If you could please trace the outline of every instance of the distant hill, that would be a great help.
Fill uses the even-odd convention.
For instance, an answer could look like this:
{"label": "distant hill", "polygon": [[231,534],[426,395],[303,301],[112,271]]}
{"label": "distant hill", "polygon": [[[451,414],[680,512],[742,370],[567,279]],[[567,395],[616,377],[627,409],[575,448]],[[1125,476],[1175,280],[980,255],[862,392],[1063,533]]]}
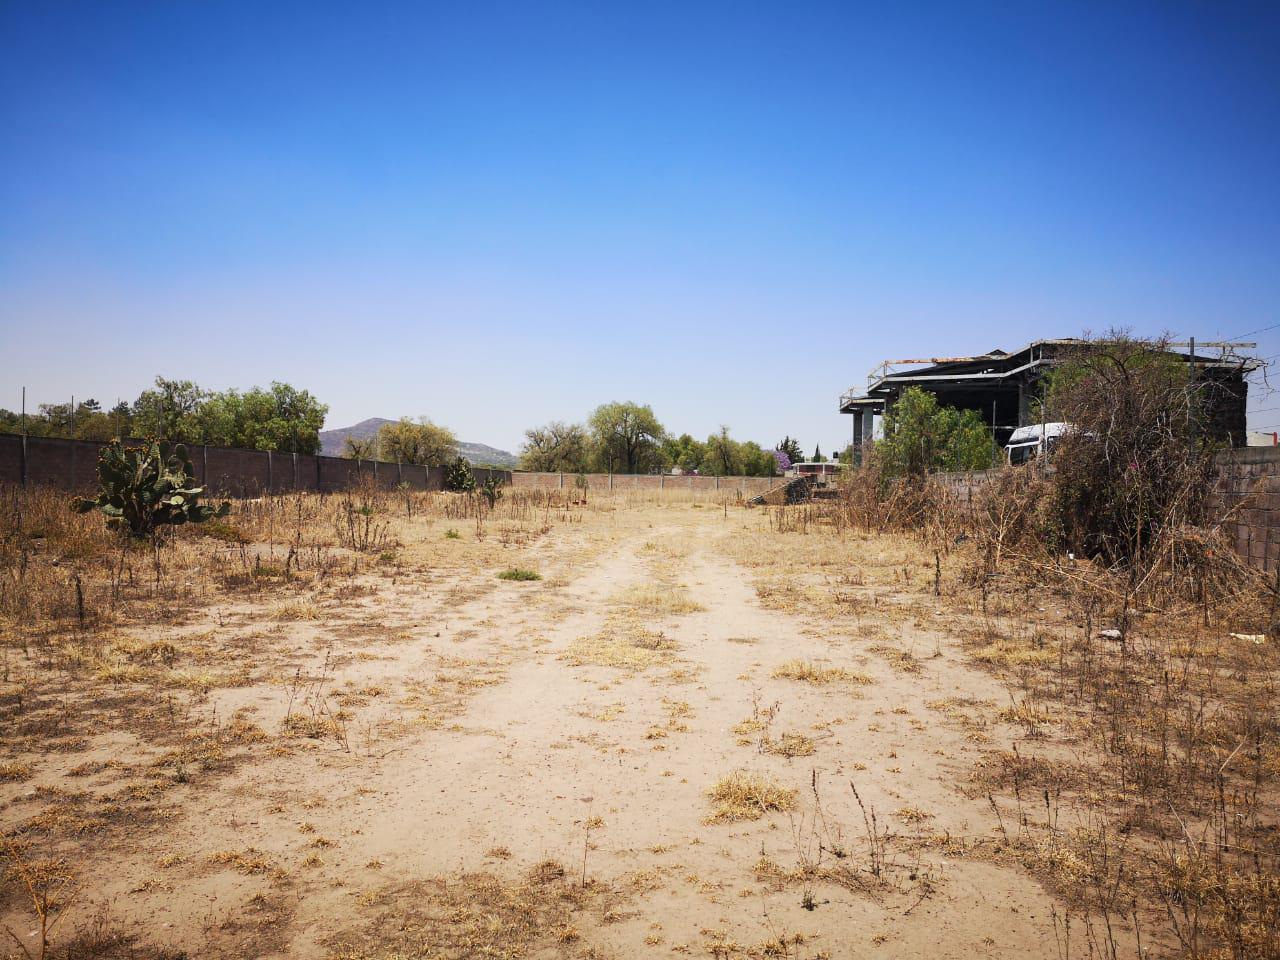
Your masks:
{"label": "distant hill", "polygon": [[[344,452],[347,438],[369,439],[375,436],[383,425],[396,422],[385,418],[370,418],[348,427],[320,431],[321,453],[330,456],[341,456]],[[514,468],[517,463],[517,457],[509,452],[480,443],[460,441],[458,445],[459,454],[474,464],[490,464],[501,467]]]}

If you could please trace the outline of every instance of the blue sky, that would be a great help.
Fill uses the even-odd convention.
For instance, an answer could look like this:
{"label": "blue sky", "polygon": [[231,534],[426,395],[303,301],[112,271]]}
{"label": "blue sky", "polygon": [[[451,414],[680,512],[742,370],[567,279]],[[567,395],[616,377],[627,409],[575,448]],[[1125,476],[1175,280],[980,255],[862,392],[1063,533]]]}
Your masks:
{"label": "blue sky", "polygon": [[[10,1],[0,7],[0,407],[77,396],[131,398],[158,373],[224,389],[287,380],[330,403],[330,427],[372,416],[429,415],[470,439],[515,449],[525,426],[579,417],[606,399],[647,401],[669,428],[702,436],[727,423],[738,436],[772,444],[787,433],[828,449],[848,438],[848,419],[835,413],[836,396],[884,357],[959,354],[1114,326],[1207,339],[1258,330],[1261,357],[1280,352],[1280,6],[1236,3],[770,4],[731,3],[543,4],[112,2]],[[1280,424],[1280,397],[1255,389],[1253,427]]]}

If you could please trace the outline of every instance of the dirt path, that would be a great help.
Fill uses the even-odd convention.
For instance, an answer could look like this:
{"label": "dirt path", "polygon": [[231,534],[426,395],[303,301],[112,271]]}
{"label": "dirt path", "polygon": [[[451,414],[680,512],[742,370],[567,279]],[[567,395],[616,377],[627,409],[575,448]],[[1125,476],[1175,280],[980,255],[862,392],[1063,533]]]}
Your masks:
{"label": "dirt path", "polygon": [[[877,646],[845,630],[762,606],[749,571],[713,547],[727,521],[709,512],[673,523],[620,524],[590,562],[582,562],[583,537],[567,530],[546,536],[533,554],[549,579],[527,584],[440,578],[426,585],[408,579],[361,603],[360,613],[396,627],[395,640],[360,640],[352,622],[298,626],[294,647],[337,657],[330,691],[347,690],[360,705],[342,743],[324,739],[185,793],[181,813],[139,838],[131,853],[87,868],[92,901],[146,938],[200,955],[328,957],[342,937],[358,929],[364,956],[377,956],[385,927],[403,906],[401,885],[425,878],[488,875],[513,882],[543,860],[561,863],[568,883],[610,890],[607,910],[583,909],[549,954],[771,956],[820,957],[1040,957],[1054,952],[1050,897],[1021,870],[960,853],[959,840],[991,836],[991,810],[960,788],[982,746],[954,712],[969,700],[1002,701],[1005,693],[992,679],[964,664],[944,631],[909,630]],[[796,807],[746,820],[713,823],[708,789],[739,769],[795,791]],[[267,730],[283,722],[288,695],[279,683],[220,693],[222,716],[246,706]],[[774,675],[792,661],[844,673],[817,683]],[[898,647],[914,650],[910,673],[891,654]],[[611,659],[619,649],[644,661],[620,666]],[[244,851],[248,864],[218,854]]]}

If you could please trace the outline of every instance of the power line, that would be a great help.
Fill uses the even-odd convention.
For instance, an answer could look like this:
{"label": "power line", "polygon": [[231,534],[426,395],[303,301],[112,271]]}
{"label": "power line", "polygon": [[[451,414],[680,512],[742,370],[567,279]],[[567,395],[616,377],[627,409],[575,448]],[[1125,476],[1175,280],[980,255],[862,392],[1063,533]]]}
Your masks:
{"label": "power line", "polygon": [[1280,328],[1280,322],[1279,322],[1263,328],[1262,328],[1235,335],[1227,339],[1230,340],[1237,340],[1244,337]]}

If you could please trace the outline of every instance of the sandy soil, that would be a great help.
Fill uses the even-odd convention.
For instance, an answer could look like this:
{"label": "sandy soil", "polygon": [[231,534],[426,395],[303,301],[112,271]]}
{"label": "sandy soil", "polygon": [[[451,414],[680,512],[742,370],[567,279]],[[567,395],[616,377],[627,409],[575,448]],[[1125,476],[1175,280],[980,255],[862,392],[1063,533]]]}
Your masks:
{"label": "sandy soil", "polygon": [[[998,828],[986,796],[970,788],[983,751],[1017,736],[984,709],[1008,702],[1004,687],[965,660],[957,640],[962,617],[931,601],[932,560],[889,540],[864,540],[867,561],[777,575],[765,558],[743,563],[748,536],[783,554],[805,539],[797,534],[763,538],[764,512],[680,504],[592,514],[509,552],[544,578],[530,583],[499,581],[496,566],[432,570],[405,535],[401,568],[353,576],[342,604],[326,601],[292,621],[277,598],[218,597],[170,634],[211,636],[245,673],[238,683],[171,698],[192,729],[219,737],[219,756],[182,760],[158,738],[130,734],[127,697],[101,703],[102,727],[72,748],[39,756],[36,776],[0,785],[0,816],[9,828],[56,809],[59,850],[74,850],[77,894],[65,930],[100,916],[140,943],[202,957],[548,956],[1039,957],[1056,955],[1051,896],[1021,868],[980,853]],[[709,790],[738,770],[795,793],[793,809],[745,809],[717,822]],[[125,828],[76,837],[72,810],[132,791],[155,800]],[[840,618],[802,600],[806,589],[836,594],[850,612]],[[3,919],[30,943],[31,912],[11,896]],[[791,680],[774,672],[796,660],[831,675]],[[154,627],[133,631],[145,641],[169,635]],[[425,524],[415,536],[438,538],[439,527]]]}

